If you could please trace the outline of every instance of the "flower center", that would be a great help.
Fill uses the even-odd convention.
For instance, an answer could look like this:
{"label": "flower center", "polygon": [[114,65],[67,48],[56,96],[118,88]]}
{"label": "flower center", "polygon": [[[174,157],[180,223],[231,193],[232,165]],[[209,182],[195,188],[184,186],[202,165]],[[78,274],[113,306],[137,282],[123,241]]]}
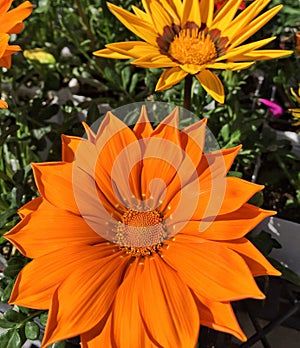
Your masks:
{"label": "flower center", "polygon": [[182,64],[186,64],[203,65],[208,63],[217,57],[217,50],[214,43],[211,38],[209,34],[205,35],[204,31],[200,31],[195,28],[193,29],[184,29],[179,32],[174,38],[169,47],[168,53],[172,58],[176,60]]}
{"label": "flower center", "polygon": [[126,253],[130,254],[135,257],[140,256],[152,255],[154,252],[158,252],[162,245],[163,241],[167,239],[167,229],[162,216],[158,210],[146,211],[138,211],[129,209],[123,214],[122,221],[117,224],[116,243],[119,244],[120,248],[125,249]]}

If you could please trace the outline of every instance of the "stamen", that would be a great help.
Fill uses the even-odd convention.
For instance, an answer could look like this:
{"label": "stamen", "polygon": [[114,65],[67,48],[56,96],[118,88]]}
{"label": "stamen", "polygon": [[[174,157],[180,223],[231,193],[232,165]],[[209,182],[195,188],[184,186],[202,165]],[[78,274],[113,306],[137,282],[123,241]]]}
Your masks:
{"label": "stamen", "polygon": [[116,230],[116,234],[115,243],[117,243],[121,249],[132,256],[137,257],[151,256],[155,253],[158,253],[163,244],[163,241],[167,239],[169,235],[161,213],[157,210],[146,211],[138,211],[129,209],[123,214],[122,221],[117,223]]}

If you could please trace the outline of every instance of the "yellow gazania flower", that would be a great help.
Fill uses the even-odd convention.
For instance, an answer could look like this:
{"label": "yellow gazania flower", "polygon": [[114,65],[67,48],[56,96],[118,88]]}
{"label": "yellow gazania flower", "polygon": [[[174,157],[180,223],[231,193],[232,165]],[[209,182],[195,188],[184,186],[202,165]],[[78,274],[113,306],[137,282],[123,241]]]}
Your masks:
{"label": "yellow gazania flower", "polygon": [[178,114],[177,108],[154,129],[148,119],[143,107],[138,122],[132,130],[111,113],[107,113],[96,135],[86,126],[88,139],[63,135],[63,158],[61,162],[33,164],[35,180],[41,196],[26,204],[19,212],[22,221],[5,236],[26,256],[33,259],[18,275],[9,303],[33,308],[50,310],[42,347],[70,337],[80,335],[82,348],[117,347],[134,347],[195,348],[200,324],[232,334],[242,340],[246,339],[236,320],[230,302],[250,297],[260,299],[265,298],[254,281],[254,275],[280,275],[244,236],[258,223],[273,212],[260,209],[247,203],[250,197],[261,190],[262,186],[226,175],[240,147],[204,153],[205,121],[200,121],[180,131],[177,126]]}
{"label": "yellow gazania flower", "polygon": [[222,83],[216,74],[211,71],[220,69],[237,70],[248,68],[257,60],[263,60],[281,57],[292,53],[294,51],[278,50],[257,50],[276,39],[273,37],[242,45],[280,10],[283,6],[279,5],[258,16],[261,11],[269,4],[270,0],[256,0],[238,15],[236,13],[243,0],[230,0],[218,11],[214,13],[214,0],[199,1],[195,0],[142,0],[145,12],[134,6],[132,8],[135,15],[108,2],[109,9],[125,26],[144,41],[130,41],[107,44],[105,49],[94,52],[95,56],[118,59],[125,59],[134,58],[133,64],[140,67],[149,68],[166,68],[159,79],[155,90],[161,91],[169,88],[184,79],[188,74],[195,75],[205,90],[215,99],[219,102],[224,103],[224,91]]}

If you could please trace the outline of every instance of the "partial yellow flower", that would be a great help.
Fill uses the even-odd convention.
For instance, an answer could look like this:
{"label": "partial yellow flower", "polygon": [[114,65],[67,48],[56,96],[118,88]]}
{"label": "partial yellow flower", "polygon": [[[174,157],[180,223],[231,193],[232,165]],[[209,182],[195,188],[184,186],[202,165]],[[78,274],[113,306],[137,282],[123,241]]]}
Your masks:
{"label": "partial yellow flower", "polygon": [[[290,89],[291,93],[296,100],[299,106],[300,106],[300,83],[298,89],[298,95],[293,89],[293,88]],[[298,108],[293,108],[288,110],[291,112],[292,116],[298,119],[300,119],[300,107]],[[300,125],[300,121],[296,121],[293,125],[295,126],[299,126]]]}
{"label": "partial yellow flower", "polygon": [[247,340],[236,319],[230,302],[246,298],[264,299],[264,295],[255,283],[254,276],[280,274],[245,237],[253,227],[274,212],[261,209],[246,202],[264,187],[226,175],[241,147],[204,153],[206,122],[202,120],[182,130],[178,129],[178,108],[153,129],[143,106],[137,123],[132,129],[111,113],[106,114],[96,134],[86,125],[87,138],[63,136],[62,161],[34,164],[33,171],[40,196],[22,207],[19,212],[22,221],[4,236],[26,256],[33,259],[18,275],[9,303],[37,309],[49,309],[48,322],[41,348],[45,348],[58,341],[80,334],[82,348],[130,347],[135,348],[195,348],[198,338],[199,324],[234,335],[241,340]]}
{"label": "partial yellow flower", "polygon": [[215,13],[214,8],[215,0],[200,1],[196,0],[142,0],[144,11],[132,5],[133,14],[108,2],[109,9],[126,27],[144,41],[130,41],[107,44],[105,49],[94,52],[95,56],[118,59],[136,59],[131,63],[137,66],[147,68],[166,68],[159,79],[155,90],[161,91],[169,88],[181,81],[189,74],[196,76],[203,87],[211,96],[219,102],[224,103],[224,88],[219,78],[212,70],[238,70],[248,68],[257,60],[264,60],[281,57],[293,53],[293,51],[281,50],[258,50],[272,41],[275,37],[268,38],[250,43],[242,44],[247,40],[270,20],[281,9],[282,5],[277,6],[258,16],[261,11],[269,4],[271,0],[256,0],[237,15],[238,10],[243,0],[230,0]]}

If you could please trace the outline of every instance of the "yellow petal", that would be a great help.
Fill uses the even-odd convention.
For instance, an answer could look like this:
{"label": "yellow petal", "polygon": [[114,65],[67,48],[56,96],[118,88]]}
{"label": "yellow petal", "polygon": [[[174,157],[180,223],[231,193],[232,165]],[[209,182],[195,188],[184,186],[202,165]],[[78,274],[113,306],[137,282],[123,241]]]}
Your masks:
{"label": "yellow petal", "polygon": [[140,67],[149,68],[163,68],[174,67],[178,66],[178,64],[171,60],[168,56],[164,55],[163,55],[158,52],[159,53],[153,53],[146,56],[144,56],[132,62],[132,64]]}
{"label": "yellow petal", "polygon": [[222,84],[219,78],[215,74],[208,70],[204,70],[199,73],[196,76],[199,81],[206,92],[210,95],[217,101],[220,103],[224,103],[224,89]]}
{"label": "yellow petal", "polygon": [[222,31],[230,24],[236,13],[242,1],[243,0],[229,0],[223,5],[217,13],[215,17],[210,25],[210,28],[214,28],[219,29]]}
{"label": "yellow petal", "polygon": [[206,23],[207,27],[210,28],[213,19],[214,9],[214,0],[210,0],[208,1],[200,1],[200,5],[201,21],[202,23]]}
{"label": "yellow petal", "polygon": [[179,82],[183,79],[188,75],[188,73],[184,71],[179,67],[175,67],[173,68],[167,69],[163,72],[158,81],[156,87],[156,91],[160,91],[165,90],[171,87]]}
{"label": "yellow petal", "polygon": [[110,10],[119,20],[124,25],[131,31],[139,37],[153,45],[156,46],[156,42],[157,34],[151,24],[139,18],[135,15],[111,3],[107,3],[107,5]]}
{"label": "yellow petal", "polygon": [[131,57],[132,56],[121,54],[110,49],[104,48],[106,49],[103,49],[96,51],[93,52],[94,55],[97,56],[105,58],[116,59],[130,59]]}
{"label": "yellow petal", "polygon": [[267,4],[272,0],[261,0],[259,1],[254,1],[242,11],[241,12],[229,25],[227,25],[225,30],[222,30],[222,35],[226,36],[228,37],[230,41],[236,37],[238,37],[244,31],[244,27],[254,18],[255,18],[258,13],[265,7],[267,6]]}
{"label": "yellow petal", "polygon": [[124,55],[124,56],[127,55],[128,57],[137,58],[146,56],[150,54],[154,54],[161,55],[158,48],[153,46],[148,43],[140,41],[127,41],[125,42],[121,42],[109,44],[106,45],[107,48],[111,50]]}
{"label": "yellow petal", "polygon": [[244,55],[245,53],[249,53],[252,51],[265,45],[266,45],[277,38],[275,37],[271,37],[269,38],[257,41],[247,44],[234,48],[232,50],[229,48],[226,54],[216,59],[215,61],[218,62],[225,60],[225,59],[234,61],[238,61],[239,60],[234,57]]}
{"label": "yellow petal", "polygon": [[231,70],[233,71],[238,70],[242,70],[248,68],[254,64],[254,62],[247,62],[239,63],[241,62],[235,63],[237,62],[230,62],[222,63],[216,62],[218,63],[207,64],[206,67],[210,69],[214,69]]}
{"label": "yellow petal", "polygon": [[280,9],[281,8],[275,7],[274,7],[253,20],[243,28],[243,31],[240,31],[238,35],[231,40],[231,47],[235,47],[239,45],[243,42],[245,41],[255,33],[277,14]]}
{"label": "yellow petal", "polygon": [[289,55],[293,54],[294,52],[290,50],[258,50],[256,51],[252,51],[243,55],[235,57],[233,58],[240,61],[245,60],[266,60],[280,58]]}
{"label": "yellow petal", "polygon": [[181,28],[185,26],[187,22],[193,22],[198,25],[197,26],[201,27],[201,21],[200,8],[199,1],[183,0],[183,12],[181,24]]}
{"label": "yellow petal", "polygon": [[162,5],[157,1],[151,1],[149,4],[150,9],[154,27],[156,28],[156,32],[160,35],[163,35],[164,29],[166,26],[170,26],[172,24],[172,20],[168,13],[167,13]]}

